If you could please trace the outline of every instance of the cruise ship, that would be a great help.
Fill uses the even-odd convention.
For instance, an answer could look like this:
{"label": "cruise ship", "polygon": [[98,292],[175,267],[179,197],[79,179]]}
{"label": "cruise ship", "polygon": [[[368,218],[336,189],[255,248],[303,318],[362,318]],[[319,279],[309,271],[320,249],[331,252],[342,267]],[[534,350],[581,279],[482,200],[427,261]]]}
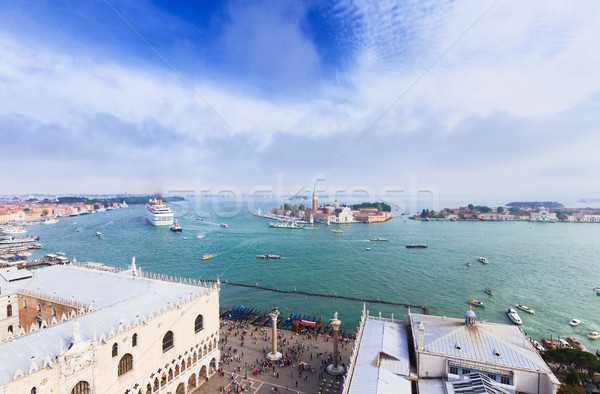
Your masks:
{"label": "cruise ship", "polygon": [[174,217],[172,209],[168,206],[163,204],[162,199],[154,200],[151,199],[146,207],[147,211],[147,218],[149,222],[155,226],[172,226]]}

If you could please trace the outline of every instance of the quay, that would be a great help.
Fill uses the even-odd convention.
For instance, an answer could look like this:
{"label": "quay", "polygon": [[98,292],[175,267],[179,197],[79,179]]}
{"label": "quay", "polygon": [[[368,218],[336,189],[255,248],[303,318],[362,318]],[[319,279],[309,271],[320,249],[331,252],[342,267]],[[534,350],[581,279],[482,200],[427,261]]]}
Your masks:
{"label": "quay", "polygon": [[357,301],[363,303],[374,303],[398,306],[408,309],[417,309],[422,311],[425,315],[429,314],[428,308],[423,305],[418,305],[381,300],[377,299],[378,300],[345,296],[326,294],[321,294],[295,290],[284,290],[265,287],[263,286],[238,283],[225,281],[220,284],[223,284],[241,287],[252,288],[285,294],[298,294],[317,297],[342,299],[352,301]]}

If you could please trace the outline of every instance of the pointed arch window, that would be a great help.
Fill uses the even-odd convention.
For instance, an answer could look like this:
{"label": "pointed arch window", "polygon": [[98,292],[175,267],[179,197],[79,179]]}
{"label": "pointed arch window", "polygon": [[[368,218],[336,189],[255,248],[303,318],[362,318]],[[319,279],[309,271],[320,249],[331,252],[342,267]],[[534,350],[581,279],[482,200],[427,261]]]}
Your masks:
{"label": "pointed arch window", "polygon": [[112,357],[116,357],[118,354],[118,344],[116,343],[114,343],[112,347]]}
{"label": "pointed arch window", "polygon": [[173,333],[172,331],[168,331],[164,336],[163,338],[162,345],[163,352],[165,352],[173,348],[174,346],[174,342]]}
{"label": "pointed arch window", "polygon": [[203,330],[203,316],[199,314],[195,320],[194,326],[195,332],[196,333],[202,330]]}
{"label": "pointed arch window", "polygon": [[132,347],[136,347],[137,345],[137,333],[132,336]]}
{"label": "pointed arch window", "polygon": [[10,305],[7,305],[7,317],[11,317],[12,315],[12,305],[8,304]]}
{"label": "pointed arch window", "polygon": [[71,391],[71,394],[90,394],[91,392],[89,383],[86,381],[80,381],[75,385]]}
{"label": "pointed arch window", "polygon": [[118,367],[118,376],[120,376],[132,370],[133,366],[133,358],[131,354],[126,354],[120,359]]}

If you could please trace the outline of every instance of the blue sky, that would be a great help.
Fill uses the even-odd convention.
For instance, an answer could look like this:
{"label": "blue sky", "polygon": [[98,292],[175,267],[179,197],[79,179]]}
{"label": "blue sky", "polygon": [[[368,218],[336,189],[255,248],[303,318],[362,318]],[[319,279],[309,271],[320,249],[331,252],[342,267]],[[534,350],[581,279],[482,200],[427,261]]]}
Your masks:
{"label": "blue sky", "polygon": [[235,187],[242,191],[275,188],[281,178],[286,192],[312,186],[317,178],[326,190],[401,190],[429,188],[445,198],[529,200],[600,198],[600,186],[595,181],[600,165],[600,49],[600,3],[592,1],[572,3],[546,1],[380,2],[343,0],[338,2],[232,1],[171,2],[131,1],[48,2],[44,1],[1,2],[0,25],[0,143],[5,169],[0,194],[44,192],[54,193],[157,192]]}

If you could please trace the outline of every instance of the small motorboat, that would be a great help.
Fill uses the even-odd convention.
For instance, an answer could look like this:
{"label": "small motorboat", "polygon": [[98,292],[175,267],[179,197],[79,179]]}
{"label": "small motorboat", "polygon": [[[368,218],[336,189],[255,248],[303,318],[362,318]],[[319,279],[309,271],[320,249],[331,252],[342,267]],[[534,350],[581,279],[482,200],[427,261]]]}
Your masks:
{"label": "small motorboat", "polygon": [[490,295],[493,295],[493,291],[490,289],[484,289],[484,292]]}
{"label": "small motorboat", "polygon": [[600,338],[600,331],[593,331],[588,334],[588,338],[592,339],[596,339]]}
{"label": "small motorboat", "polygon": [[526,312],[531,314],[535,314],[535,311],[533,309],[526,306],[520,304],[516,304],[516,307]]}
{"label": "small motorboat", "polygon": [[489,264],[489,262],[486,258],[482,257],[478,257],[477,260],[479,262],[485,264]]}
{"label": "small motorboat", "polygon": [[81,228],[77,228],[76,232],[81,232]]}
{"label": "small motorboat", "polygon": [[587,336],[591,339],[596,339],[600,338],[600,332],[598,331],[592,331],[594,332],[590,332]]}
{"label": "small motorboat", "polygon": [[222,224],[221,222],[220,227],[224,228],[228,228],[228,225],[223,223]]}
{"label": "small motorboat", "polygon": [[522,323],[522,321],[516,310],[515,310],[512,308],[507,308],[506,311],[506,313],[511,321],[515,324],[517,325],[521,325]]}
{"label": "small motorboat", "polygon": [[334,233],[343,233],[343,231],[341,230],[330,230]]}
{"label": "small motorboat", "polygon": [[207,255],[205,255],[201,257],[202,260],[206,260],[211,258],[214,256],[210,254]]}
{"label": "small motorboat", "polygon": [[281,259],[281,256],[280,255],[276,255],[271,254],[267,255],[267,258],[270,259]]}
{"label": "small motorboat", "polygon": [[182,228],[178,222],[176,220],[173,225],[170,229],[171,231],[176,232],[182,232]]}
{"label": "small motorboat", "polygon": [[467,262],[466,264],[467,266],[471,266],[471,262]]}
{"label": "small motorboat", "polygon": [[570,349],[574,347],[568,342],[564,339],[560,338],[558,340],[558,347],[561,348],[568,348]]}
{"label": "small motorboat", "polygon": [[425,244],[408,244],[407,243],[406,248],[427,248],[427,245]]}
{"label": "small motorboat", "polygon": [[375,237],[377,238],[371,238],[370,241],[373,242],[384,242],[389,240],[385,238]]}
{"label": "small motorboat", "polygon": [[480,301],[471,299],[470,298],[467,302],[471,304],[476,306],[485,307],[484,303]]}
{"label": "small motorboat", "polygon": [[368,247],[367,246],[366,251],[370,251],[372,249]]}
{"label": "small motorboat", "polygon": [[542,337],[541,341],[543,345],[547,347],[547,348],[552,350],[557,348],[555,344],[550,340],[543,338]]}
{"label": "small motorboat", "polygon": [[579,326],[577,325],[581,324],[581,320],[577,319],[572,319],[569,324],[572,326]]}
{"label": "small motorboat", "polygon": [[63,252],[56,252],[56,255],[59,255],[63,256],[67,253]]}
{"label": "small motorboat", "polygon": [[203,218],[196,218],[195,220],[199,221],[203,221]]}
{"label": "small motorboat", "polygon": [[530,339],[530,341],[536,349],[537,350],[540,352],[544,351],[544,347],[537,341],[533,339]]}
{"label": "small motorboat", "polygon": [[96,236],[101,237],[103,234],[100,232],[96,232]]}
{"label": "small motorboat", "polygon": [[578,349],[583,350],[584,348],[578,340],[573,337],[567,337],[566,340],[573,346]]}

